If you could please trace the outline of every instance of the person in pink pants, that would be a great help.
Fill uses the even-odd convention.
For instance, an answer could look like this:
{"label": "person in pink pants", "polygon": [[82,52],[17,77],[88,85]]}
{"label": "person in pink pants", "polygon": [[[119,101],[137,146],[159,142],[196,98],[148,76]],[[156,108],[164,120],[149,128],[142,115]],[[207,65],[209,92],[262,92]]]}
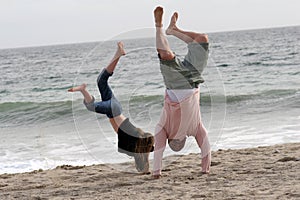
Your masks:
{"label": "person in pink pants", "polygon": [[201,151],[201,156],[202,160],[201,165],[202,169],[201,172],[205,174],[209,173],[211,162],[211,152],[207,132],[201,121],[200,107],[199,84],[204,82],[201,74],[206,66],[208,58],[208,35],[199,33],[180,30],[177,26],[178,13],[176,12],[173,14],[169,25],[165,32],[168,35],[172,35],[187,43],[188,52],[183,61],[176,56],[170,48],[168,41],[162,29],[162,25],[163,7],[157,7],[154,11],[155,24],[156,30],[156,46],[160,63],[160,68],[166,88],[163,110],[155,130],[155,140],[154,153],[153,170],[152,174],[153,178],[161,178],[163,152],[165,151],[167,140],[170,147],[173,151],[179,151],[184,147],[187,136],[194,136]]}

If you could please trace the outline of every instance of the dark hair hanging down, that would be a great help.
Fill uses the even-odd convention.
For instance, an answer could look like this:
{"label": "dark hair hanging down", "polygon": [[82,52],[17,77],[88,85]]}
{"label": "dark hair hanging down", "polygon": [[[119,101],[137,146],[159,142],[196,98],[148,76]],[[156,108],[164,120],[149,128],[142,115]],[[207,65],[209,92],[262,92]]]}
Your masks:
{"label": "dark hair hanging down", "polygon": [[135,151],[137,153],[148,153],[153,151],[154,149],[153,144],[154,146],[154,138],[152,134],[150,133],[146,133],[141,130],[142,129],[137,128],[137,129],[139,133],[140,138],[138,140],[136,144]]}
{"label": "dark hair hanging down", "polygon": [[139,138],[138,139],[136,143],[135,150],[134,149],[135,153],[132,155],[134,156],[136,169],[140,172],[147,173],[149,173],[149,153],[154,150],[154,146],[153,148],[154,142],[154,138],[152,134],[143,132],[141,129],[137,128]]}

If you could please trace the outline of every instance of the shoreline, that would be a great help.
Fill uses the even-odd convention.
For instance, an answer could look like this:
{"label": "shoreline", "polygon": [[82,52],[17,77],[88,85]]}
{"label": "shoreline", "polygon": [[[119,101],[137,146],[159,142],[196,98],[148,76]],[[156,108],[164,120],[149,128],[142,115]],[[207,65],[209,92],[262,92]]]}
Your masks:
{"label": "shoreline", "polygon": [[145,199],[223,199],[229,198],[242,199],[295,199],[300,198],[300,143],[288,143],[276,145],[242,149],[222,149],[212,152],[212,160],[211,173],[208,175],[201,175],[200,160],[199,154],[177,155],[163,158],[163,167],[162,178],[157,180],[153,180],[150,175],[141,175],[135,170],[134,163],[130,162],[108,165],[104,164],[88,166],[79,166],[63,165],[50,170],[37,170],[29,172],[14,174],[0,174],[0,199],[10,199],[14,198],[29,199],[132,199],[140,198]]}

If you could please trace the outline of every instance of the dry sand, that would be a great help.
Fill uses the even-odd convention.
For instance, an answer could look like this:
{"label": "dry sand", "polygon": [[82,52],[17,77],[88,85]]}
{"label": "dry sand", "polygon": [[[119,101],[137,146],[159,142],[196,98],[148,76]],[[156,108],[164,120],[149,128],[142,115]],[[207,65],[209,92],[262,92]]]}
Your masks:
{"label": "dry sand", "polygon": [[235,150],[220,150],[212,153],[212,166],[210,175],[204,175],[200,174],[200,166],[199,155],[193,154],[182,156],[175,156],[164,159],[164,163],[163,178],[156,180],[152,180],[150,175],[142,175],[135,172],[133,163],[125,163],[117,165],[97,165],[84,167],[64,166],[60,166],[53,170],[41,170],[28,173],[16,174],[6,174],[0,175],[0,199],[157,199],[268,199],[300,199],[300,143],[299,143]]}

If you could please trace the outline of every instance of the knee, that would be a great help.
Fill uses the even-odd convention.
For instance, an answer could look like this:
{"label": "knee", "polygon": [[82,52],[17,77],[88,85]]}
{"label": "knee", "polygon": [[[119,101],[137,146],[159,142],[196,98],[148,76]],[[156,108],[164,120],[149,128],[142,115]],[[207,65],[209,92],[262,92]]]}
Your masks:
{"label": "knee", "polygon": [[175,56],[172,52],[164,50],[157,49],[159,58],[163,60],[173,60]]}
{"label": "knee", "polygon": [[90,112],[95,112],[94,98],[93,96],[93,102],[86,103],[84,100],[84,105],[86,106],[87,110],[92,111]]}
{"label": "knee", "polygon": [[99,75],[97,79],[98,84],[99,82],[104,83],[102,82],[107,82],[108,78],[111,76],[112,76],[113,73],[109,73],[106,69],[103,69]]}
{"label": "knee", "polygon": [[103,84],[104,80],[101,74],[100,74],[97,79],[98,86],[99,84]]}
{"label": "knee", "polygon": [[205,43],[209,42],[208,35],[206,34],[198,34],[196,38],[195,37],[195,41],[199,43],[202,42],[207,42]]}
{"label": "knee", "polygon": [[104,80],[104,75],[103,71],[98,75],[97,82],[98,83],[102,83]]}

